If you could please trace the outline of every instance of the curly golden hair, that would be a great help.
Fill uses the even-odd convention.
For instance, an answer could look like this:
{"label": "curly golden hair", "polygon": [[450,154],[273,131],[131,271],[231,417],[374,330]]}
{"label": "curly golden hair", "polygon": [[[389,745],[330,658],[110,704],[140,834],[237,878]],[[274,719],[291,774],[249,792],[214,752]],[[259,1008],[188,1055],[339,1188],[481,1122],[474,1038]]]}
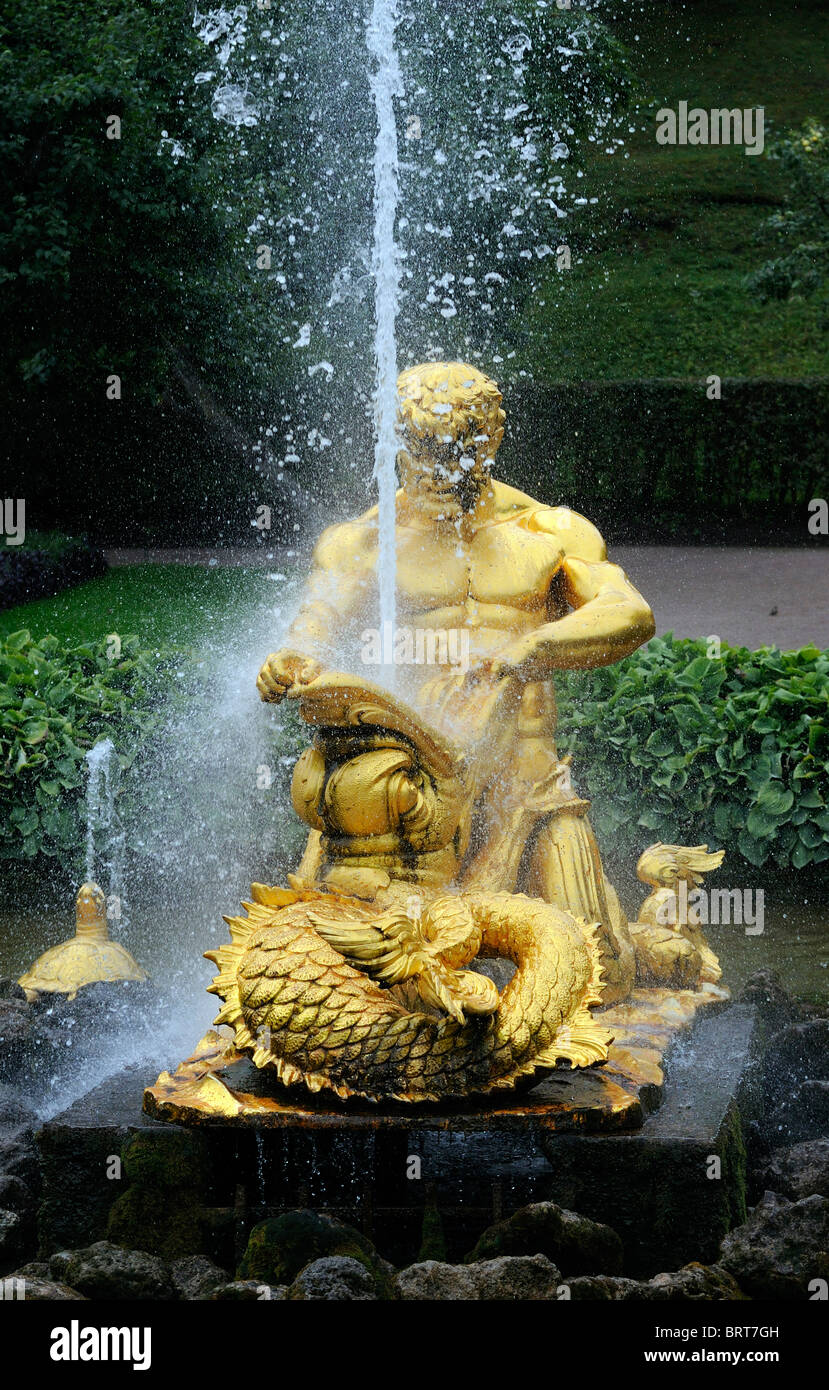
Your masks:
{"label": "curly golden hair", "polygon": [[398,379],[399,410],[398,419],[404,438],[412,444],[423,444],[428,441],[450,447],[452,451],[473,455],[479,464],[491,463],[503,437],[505,413],[501,408],[502,396],[497,384],[474,367],[461,363],[433,362],[419,365],[402,372]]}

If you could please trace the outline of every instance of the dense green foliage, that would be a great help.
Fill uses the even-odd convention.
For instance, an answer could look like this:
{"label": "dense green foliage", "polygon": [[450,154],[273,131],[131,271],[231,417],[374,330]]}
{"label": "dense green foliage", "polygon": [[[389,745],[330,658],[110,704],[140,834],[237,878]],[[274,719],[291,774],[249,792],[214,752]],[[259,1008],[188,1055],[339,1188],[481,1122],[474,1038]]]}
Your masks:
{"label": "dense green foliage", "polygon": [[819,296],[823,310],[823,327],[829,329],[829,319],[826,315],[826,289],[829,264],[829,131],[814,120],[776,141],[767,151],[768,157],[779,162],[786,179],[787,191],[784,207],[767,218],[759,230],[759,239],[772,243],[779,252],[748,277],[747,284],[762,302]]}
{"label": "dense green foliage", "polygon": [[636,855],[650,842],[694,844],[703,842],[728,849],[729,872],[735,873],[735,849],[750,865],[800,869],[829,861],[829,654],[812,647],[796,652],[721,647],[721,655],[711,654],[705,641],[681,641],[659,637],[618,665],[587,673],[565,675],[559,684],[561,750],[573,753],[578,782],[593,802],[592,816],[600,841],[617,851]]}
{"label": "dense green foliage", "polygon": [[48,634],[35,641],[24,628],[0,641],[0,859],[33,859],[40,854],[69,861],[81,849],[85,827],[83,793],[86,783],[84,756],[94,744],[110,736],[115,744],[122,769],[129,767],[158,724],[162,677],[175,661],[173,652],[143,650],[136,637],[122,637],[117,645],[104,639],[67,647]]}
{"label": "dense green foliage", "polygon": [[227,507],[227,481],[210,464],[245,448],[234,432],[251,405],[251,360],[263,360],[269,342],[246,257],[246,205],[225,186],[233,158],[232,138],[211,113],[211,92],[192,81],[205,53],[192,30],[191,0],[103,0],[88,7],[65,0],[8,1],[0,7],[0,165],[8,194],[0,208],[0,281],[4,302],[4,332],[0,360],[7,448],[21,476],[13,490],[30,498],[29,525],[101,529],[141,537],[143,513],[169,531],[182,512],[219,533]]}
{"label": "dense green foliage", "polygon": [[[191,0],[107,0],[83,8],[64,0],[0,1],[0,160],[10,194],[0,211],[0,273],[6,318],[0,377],[10,455],[24,475],[30,525],[91,529],[111,544],[249,540],[255,507],[265,502],[291,537],[295,518],[317,530],[312,501],[333,485],[363,504],[369,492],[372,286],[370,282],[372,115],[362,2],[351,12],[305,0],[228,10],[209,43],[195,35]],[[529,0],[468,19],[464,4],[421,0],[401,10],[399,44],[408,93],[398,112],[402,170],[403,301],[399,323],[401,362],[432,354],[470,355],[507,384],[675,377],[780,378],[780,392],[765,406],[742,393],[728,403],[729,424],[692,421],[682,400],[663,415],[692,426],[688,454],[665,449],[654,465],[663,481],[742,470],[731,440],[758,441],[750,467],[759,516],[774,505],[792,454],[776,423],[791,415],[798,478],[813,470],[795,380],[827,371],[820,273],[825,139],[805,152],[792,135],[810,112],[820,132],[829,117],[820,81],[829,28],[817,0],[756,15],[750,0],[645,7],[614,0],[567,10]],[[682,99],[717,105],[726,94],[731,104],[764,104],[771,158],[749,159],[739,149],[660,147],[654,140],[654,110]],[[551,423],[561,479],[602,476],[615,430],[601,419],[597,445],[567,410]],[[661,447],[663,416],[641,417],[638,438],[628,411],[622,432],[637,456]],[[216,115],[217,93],[241,84],[254,116],[240,126]],[[511,421],[549,472],[550,441],[518,407]],[[571,269],[559,269],[551,249],[565,239],[573,253]],[[121,376],[122,400],[105,397],[111,374]],[[764,282],[759,296],[745,288],[751,270]],[[112,116],[121,121],[120,140],[106,138]],[[761,270],[762,246],[776,253]]]}
{"label": "dense green foliage", "polygon": [[829,343],[820,295],[761,299],[746,287],[746,278],[768,254],[785,255],[783,244],[756,240],[768,218],[784,217],[793,183],[780,158],[747,157],[739,147],[657,145],[654,132],[656,111],[684,100],[698,107],[764,107],[767,148],[811,118],[825,128],[829,123],[829,91],[825,79],[829,49],[829,12],[823,0],[757,6],[756,0],[634,4],[609,2],[601,7],[631,55],[637,98],[621,126],[626,148],[611,158],[597,145],[581,150],[585,191],[598,198],[563,225],[575,253],[571,271],[558,273],[550,262],[544,291],[524,305],[520,323],[512,326],[515,344],[538,381],[721,376],[791,379],[828,373]]}

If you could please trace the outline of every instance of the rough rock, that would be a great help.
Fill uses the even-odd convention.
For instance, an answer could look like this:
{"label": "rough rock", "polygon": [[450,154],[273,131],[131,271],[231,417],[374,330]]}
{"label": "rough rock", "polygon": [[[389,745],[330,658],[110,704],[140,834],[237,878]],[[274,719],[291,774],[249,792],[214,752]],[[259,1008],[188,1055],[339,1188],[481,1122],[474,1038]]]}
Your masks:
{"label": "rough rock", "polygon": [[561,1288],[561,1296],[567,1296],[572,1301],[615,1301],[638,1300],[643,1297],[643,1291],[648,1286],[638,1281],[622,1277],[600,1276],[581,1276],[563,1281]]}
{"label": "rough rock", "polygon": [[815,1279],[829,1279],[829,1199],[815,1194],[793,1203],[773,1192],[767,1192],[745,1224],[730,1232],[723,1241],[719,1263],[736,1279],[741,1288],[753,1298],[793,1300],[807,1298],[810,1284]]}
{"label": "rough rock", "polygon": [[649,1290],[644,1296],[655,1301],[721,1301],[742,1300],[746,1298],[733,1276],[719,1265],[706,1266],[694,1261],[675,1272],[656,1274],[644,1287]]}
{"label": "rough rock", "polygon": [[486,1229],[464,1262],[471,1263],[503,1255],[510,1256],[542,1254],[555,1263],[565,1277],[587,1274],[618,1274],[622,1269],[623,1249],[619,1235],[611,1228],[550,1202],[541,1202],[521,1208],[509,1217]]}
{"label": "rough rock", "polygon": [[0,1138],[0,1173],[18,1178],[33,1191],[39,1190],[40,1182],[40,1168],[38,1152],[28,1131],[20,1131],[18,1136],[5,1141]]}
{"label": "rough rock", "polygon": [[63,1252],[49,1261],[53,1277],[60,1270],[65,1282],[89,1298],[121,1300],[136,1300],[175,1299],[176,1291],[168,1270],[160,1259],[143,1251],[127,1250],[102,1240],[89,1247],[69,1253],[69,1257]]}
{"label": "rough rock", "polygon": [[26,998],[25,992],[14,977],[0,976],[0,1001],[11,1000],[21,1000],[25,1002]]}
{"label": "rough rock", "polygon": [[760,970],[749,977],[738,997],[739,1002],[753,1005],[757,1010],[766,1034],[770,1036],[800,1020],[803,1011],[793,1001],[783,986],[778,973],[772,970]]}
{"label": "rough rock", "polygon": [[11,1080],[16,1077],[19,1070],[32,1033],[32,1023],[30,1007],[25,999],[11,998],[0,998],[0,1078]]}
{"label": "rough rock", "polygon": [[32,1194],[26,1184],[18,1177],[4,1173],[0,1173],[0,1206],[21,1213],[30,1208],[33,1202]]}
{"label": "rough rock", "polygon": [[191,1256],[173,1262],[169,1268],[173,1284],[179,1297],[189,1301],[199,1300],[209,1297],[217,1288],[230,1282],[228,1273],[210,1260],[201,1256]]}
{"label": "rough rock", "polygon": [[39,1159],[33,1136],[39,1127],[38,1115],[27,1105],[17,1091],[6,1085],[0,1085],[0,1174],[20,1179],[34,1194],[39,1190],[40,1180]]}
{"label": "rough rock", "polygon": [[215,1289],[210,1296],[210,1301],[283,1301],[287,1295],[287,1286],[277,1286],[269,1285],[253,1280],[235,1280],[222,1285]]}
{"label": "rough rock", "polygon": [[453,1265],[430,1261],[412,1265],[398,1274],[396,1284],[399,1297],[405,1300],[433,1301],[478,1300],[515,1301],[548,1301],[557,1299],[561,1275],[555,1265],[543,1254],[530,1256],[502,1257],[491,1260],[482,1260],[470,1265]]}
{"label": "rough rock", "polygon": [[303,1269],[288,1291],[287,1297],[292,1300],[315,1300],[376,1301],[375,1281],[371,1273],[363,1264],[349,1256],[330,1256],[314,1261]]}
{"label": "rough rock", "polygon": [[[822,1138],[775,1150],[761,1167],[760,1174],[765,1190],[770,1190],[794,1200],[816,1194],[829,1198],[829,1139]],[[3,1187],[0,1183],[0,1197]]]}
{"label": "rough rock", "polygon": [[328,1215],[300,1208],[262,1222],[251,1230],[246,1250],[237,1271],[237,1280],[255,1280],[263,1284],[280,1285],[292,1284],[303,1268],[314,1261],[330,1256],[346,1256],[355,1259],[372,1273],[378,1297],[391,1297],[393,1270],[379,1256],[370,1241],[354,1228]]}
{"label": "rough rock", "polygon": [[38,1116],[14,1087],[0,1083],[0,1139],[8,1142],[22,1131],[34,1132],[39,1126]]}
{"label": "rough rock", "polygon": [[54,1279],[63,1280],[68,1266],[73,1256],[73,1251],[68,1249],[53,1253],[47,1260],[47,1269],[50,1277]]}
{"label": "rough rock", "polygon": [[765,1124],[771,1142],[792,1145],[823,1137],[829,1133],[829,1080],[817,1079],[807,1079],[794,1089],[772,1113]]}
{"label": "rough rock", "polygon": [[775,1109],[802,1081],[829,1080],[829,1019],[818,1018],[807,1021],[799,1022],[783,1029],[772,1037],[767,1047],[764,1062],[764,1092],[767,1109]]}
{"label": "rough rock", "polygon": [[[29,1090],[44,1090],[54,1078],[76,1073],[83,1060],[99,1050],[101,1037],[128,1026],[136,1008],[146,1016],[158,1007],[158,991],[151,983],[140,981],[95,982],[82,989],[73,1001],[60,994],[44,993],[30,1003],[18,986],[7,985],[5,998],[0,989],[0,1036],[5,1032],[10,1048],[0,1047],[0,1075],[12,1077]],[[69,1037],[73,1046],[66,1047]]]}
{"label": "rough rock", "polygon": [[733,1277],[718,1265],[708,1266],[692,1263],[675,1272],[658,1274],[648,1281],[638,1281],[625,1278],[604,1276],[582,1277],[566,1281],[563,1287],[568,1288],[571,1301],[600,1300],[605,1301],[738,1301],[746,1298]]}
{"label": "rough rock", "polygon": [[24,1243],[24,1221],[18,1212],[0,1208],[0,1259],[5,1262],[20,1254]]}
{"label": "rough rock", "polygon": [[48,1261],[31,1261],[24,1265],[20,1266],[15,1273],[15,1277],[26,1277],[49,1280],[50,1276],[50,1267]]}
{"label": "rough rock", "polygon": [[85,1301],[84,1296],[78,1291],[63,1284],[19,1272],[6,1277],[12,1279],[21,1278],[24,1282],[25,1302],[46,1301]]}

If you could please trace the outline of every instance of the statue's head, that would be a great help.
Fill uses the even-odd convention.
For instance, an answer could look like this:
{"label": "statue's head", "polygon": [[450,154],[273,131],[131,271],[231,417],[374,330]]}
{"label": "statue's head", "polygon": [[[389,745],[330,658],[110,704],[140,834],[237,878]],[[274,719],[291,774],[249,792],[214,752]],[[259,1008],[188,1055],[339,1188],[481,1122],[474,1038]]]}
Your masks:
{"label": "statue's head", "polygon": [[398,459],[402,485],[407,492],[436,495],[469,510],[487,483],[495,455],[503,437],[505,416],[498,385],[474,367],[462,363],[425,363],[402,372],[398,379],[398,423],[402,444]]}

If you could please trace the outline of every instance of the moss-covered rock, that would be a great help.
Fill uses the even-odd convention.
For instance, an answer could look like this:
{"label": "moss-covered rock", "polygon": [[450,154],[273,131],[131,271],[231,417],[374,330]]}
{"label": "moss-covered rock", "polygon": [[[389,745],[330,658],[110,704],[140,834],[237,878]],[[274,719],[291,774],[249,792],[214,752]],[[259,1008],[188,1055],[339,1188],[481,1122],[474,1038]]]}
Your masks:
{"label": "moss-covered rock", "polygon": [[247,1246],[237,1272],[237,1280],[253,1280],[272,1285],[292,1284],[305,1265],[323,1258],[341,1256],[354,1258],[371,1273],[378,1297],[393,1297],[391,1270],[379,1256],[370,1241],[354,1228],[330,1216],[304,1209],[298,1209],[260,1223],[251,1230]]}
{"label": "moss-covered rock", "polygon": [[203,1244],[201,1212],[197,1203],[182,1189],[154,1190],[134,1185],[117,1199],[110,1212],[107,1230],[107,1240],[128,1249],[144,1251],[169,1261],[179,1260],[189,1255],[201,1253]]}
{"label": "moss-covered rock", "polygon": [[133,1301],[138,1300],[169,1300],[175,1298],[176,1292],[168,1271],[161,1260],[139,1250],[125,1250],[109,1242],[99,1242],[89,1247],[55,1256],[51,1264],[52,1277],[60,1279],[69,1287],[89,1298]]}
{"label": "moss-covered rock", "polygon": [[545,1255],[559,1267],[564,1275],[602,1274],[613,1275],[620,1273],[623,1259],[622,1243],[617,1233],[609,1227],[549,1202],[540,1202],[521,1208],[508,1218],[489,1227],[465,1260],[466,1264],[508,1256]]}
{"label": "moss-covered rock", "polygon": [[421,1262],[433,1261],[441,1263],[447,1263],[447,1248],[443,1224],[434,1193],[429,1191],[423,1215],[421,1244],[417,1259]]}
{"label": "moss-covered rock", "polygon": [[121,1157],[126,1178],[130,1183],[155,1188],[185,1187],[199,1184],[202,1172],[201,1148],[197,1137],[190,1132],[170,1130],[162,1136],[156,1131],[134,1134],[123,1148]]}
{"label": "moss-covered rock", "polygon": [[170,1261],[204,1253],[204,1220],[200,1204],[201,1154],[197,1136],[172,1131],[161,1139],[157,1133],[134,1134],[122,1151],[124,1173],[130,1185],[112,1206],[107,1227],[108,1241],[125,1248],[144,1251]]}

